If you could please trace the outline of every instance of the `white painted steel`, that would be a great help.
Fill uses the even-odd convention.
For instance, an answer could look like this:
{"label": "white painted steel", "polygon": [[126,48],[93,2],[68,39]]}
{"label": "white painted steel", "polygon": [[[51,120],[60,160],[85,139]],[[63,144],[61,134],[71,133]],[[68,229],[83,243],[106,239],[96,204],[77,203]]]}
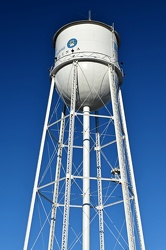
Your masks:
{"label": "white painted steel", "polygon": [[89,117],[90,108],[86,106],[83,109],[83,207],[82,211],[83,215],[83,219],[82,246],[82,250],[90,250],[90,178],[89,180],[90,174],[90,115]]}
{"label": "white painted steel", "polygon": [[[78,85],[77,94],[76,109],[82,109],[84,105],[85,106],[89,106],[91,110],[95,110],[98,109],[108,102],[110,101],[110,93],[108,75],[108,66],[93,62],[94,63],[90,62],[86,61],[88,62],[78,62]],[[71,85],[72,71],[72,64],[69,64],[60,69],[57,73],[55,77],[56,79],[56,86],[65,103],[70,106]],[[91,74],[88,73],[91,72]]]}
{"label": "white painted steel", "polygon": [[56,220],[57,208],[58,203],[58,199],[59,185],[60,175],[62,160],[62,154],[63,144],[65,125],[65,116],[64,112],[62,112],[61,119],[60,132],[59,136],[58,149],[57,159],[56,170],[54,188],[53,197],[53,201],[51,217],[50,230],[49,237],[48,250],[53,250],[54,242],[54,237]]}
{"label": "white painted steel", "polygon": [[125,141],[127,157],[129,169],[130,177],[132,192],[134,196],[134,203],[136,219],[138,229],[138,233],[140,244],[140,250],[145,250],[145,245],[143,231],[142,225],[140,212],[138,198],[136,186],[134,174],[133,164],[131,154],[129,141],[127,127],[125,116],[124,108],[123,103],[122,94],[120,89],[119,92],[119,99],[120,109],[122,121],[123,130],[125,135]]}
{"label": "white painted steel", "polygon": [[[84,52],[89,53],[87,52],[93,53],[105,55],[115,60],[113,61],[118,61],[118,56],[117,52],[118,48],[118,43],[116,35],[112,27],[107,25],[103,26],[98,22],[89,21],[91,22],[84,22],[80,23],[76,22],[63,28],[58,31],[58,35],[55,34],[56,38],[55,39],[55,57],[57,58],[56,67],[64,61],[68,59],[67,55],[71,55],[71,58],[75,57],[77,52]],[[69,46],[68,42],[73,40],[73,45]],[[105,60],[109,61],[106,56]],[[93,55],[92,59],[95,56]],[[91,74],[91,72],[88,73]]]}
{"label": "white painted steel", "polygon": [[[135,238],[133,226],[133,221],[131,207],[131,201],[133,197],[139,237],[140,241],[140,250],[145,250],[144,240],[132,162],[125,117],[120,87],[122,79],[122,74],[118,62],[118,56],[119,38],[113,27],[102,23],[89,20],[77,22],[64,26],[55,34],[54,41],[56,53],[55,65],[51,71],[52,80],[43,131],[30,209],[24,245],[23,250],[28,250],[28,244],[34,210],[34,206],[37,192],[49,202],[46,218],[42,230],[48,221],[49,231],[47,240],[48,250],[52,250],[55,248],[63,250],[83,248],[81,250],[90,250],[91,241],[102,250],[106,249],[110,247],[115,249],[117,244],[122,249],[136,250]],[[43,155],[46,133],[48,131],[49,135],[54,132],[56,136],[52,135],[55,160],[52,164],[56,169],[54,179],[49,182],[48,178],[40,187],[39,177]],[[54,88],[54,83],[66,105],[71,106],[66,117],[63,113],[61,118],[56,117],[55,121],[48,125],[48,121]],[[125,219],[127,230],[128,243],[121,234],[121,226],[119,231],[111,220],[115,217],[112,212],[122,211],[118,206],[123,204],[125,213]],[[113,175],[114,169],[109,161],[115,153],[117,162],[119,163],[120,171],[117,175]],[[98,115],[90,112],[105,106],[104,105],[112,100],[112,112],[106,108],[104,112]],[[101,133],[96,129],[94,120],[90,123],[91,119],[108,119],[108,122],[104,122]],[[77,139],[75,126],[81,125],[81,142],[74,144]],[[52,185],[51,195],[48,196],[39,191]],[[90,141],[96,153],[96,161],[90,162],[91,155],[94,157],[90,148]],[[90,229],[99,230],[99,237],[96,242],[95,235],[90,235]],[[77,156],[75,160],[72,153],[75,149],[81,151],[82,159]],[[57,137],[54,126],[59,124],[61,120],[60,133]],[[113,197],[114,185],[117,187],[117,191],[121,194]],[[74,191],[74,199],[71,199],[73,193],[75,187],[77,195],[81,200],[76,198]],[[77,215],[82,213],[82,217],[77,225]],[[107,131],[109,122],[112,126],[111,131]],[[81,163],[75,165],[75,161],[81,160]],[[70,218],[74,223],[74,228],[70,223]],[[109,247],[109,239],[108,234],[111,238],[111,244]],[[112,222],[114,231],[112,231],[110,222]],[[57,236],[55,230],[56,225],[58,229]],[[108,153],[110,158],[108,158],[104,155]],[[132,195],[129,189],[130,184],[132,191]],[[58,216],[60,214],[60,219],[57,224]],[[117,145],[117,153],[115,148],[112,147]],[[127,163],[128,161],[129,175],[128,174]],[[90,130],[93,125],[92,134]],[[95,222],[98,216],[99,221]],[[80,112],[75,111],[80,108]],[[64,132],[67,132],[66,138]],[[112,209],[115,204],[116,208]],[[41,234],[41,230],[37,237]],[[80,211],[75,213],[75,210]]]}
{"label": "white painted steel", "polygon": [[52,78],[50,90],[49,96],[46,113],[43,130],[41,142],[39,153],[37,166],[35,179],[34,184],[31,201],[27,226],[26,233],[25,237],[23,250],[27,250],[28,248],[29,239],[31,227],[33,214],[34,210],[34,206],[36,198],[38,183],[40,171],[42,159],[44,147],[46,135],[48,122],[50,111],[52,99],[54,88],[54,83],[55,81],[53,76]]}
{"label": "white painted steel", "polygon": [[[101,165],[101,157],[100,153],[101,149],[100,144],[100,135],[98,127],[98,123],[96,122],[96,156],[97,175],[97,179],[98,195],[98,207],[99,223],[99,230],[100,246],[100,250],[104,250],[105,249],[104,238],[104,228],[103,211],[103,203],[102,186],[102,182]],[[96,120],[98,119],[96,116]]]}
{"label": "white painted steel", "polygon": [[68,147],[67,158],[66,177],[66,183],[65,190],[64,205],[63,222],[62,237],[61,250],[67,250],[68,239],[69,221],[70,200],[71,184],[72,165],[73,149],[74,132],[75,112],[76,91],[77,79],[77,62],[74,61],[73,64],[74,67],[72,84],[71,97],[70,116],[69,132],[68,137]]}
{"label": "white painted steel", "polygon": [[117,143],[117,147],[119,163],[121,177],[122,189],[123,196],[124,202],[124,206],[126,222],[127,231],[129,248],[131,250],[136,250],[135,241],[134,231],[133,226],[132,213],[130,203],[128,182],[126,169],[125,158],[123,144],[123,138],[121,126],[120,121],[119,109],[118,94],[118,90],[119,88],[114,79],[114,70],[110,65],[109,70],[110,88],[112,103],[113,112],[114,120],[115,131]]}
{"label": "white painted steel", "polygon": [[77,59],[79,63],[78,72],[78,86],[76,108],[78,109],[88,105],[92,111],[100,108],[110,101],[110,92],[108,74],[108,63],[113,64],[119,76],[119,82],[121,82],[121,77],[120,68],[118,62],[118,56],[119,38],[118,34],[114,31],[113,27],[99,22],[89,21],[82,21],[69,24],[60,29],[55,35],[54,39],[55,53],[55,65],[52,74],[55,74],[56,78],[56,86],[58,90],[67,104],[70,105],[71,81],[70,82],[72,61]]}

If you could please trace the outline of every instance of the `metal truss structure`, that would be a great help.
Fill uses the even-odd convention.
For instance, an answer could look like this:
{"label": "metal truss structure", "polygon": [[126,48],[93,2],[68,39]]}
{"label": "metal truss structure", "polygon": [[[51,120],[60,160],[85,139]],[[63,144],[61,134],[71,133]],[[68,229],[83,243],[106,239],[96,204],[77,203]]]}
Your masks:
{"label": "metal truss structure", "polygon": [[86,250],[95,249],[106,250],[110,249],[115,250],[127,249],[132,250],[145,250],[145,248],[136,188],[126,123],[120,86],[116,86],[114,78],[114,68],[108,64],[108,70],[111,98],[111,102],[107,105],[97,111],[91,112],[89,107],[85,106],[82,110],[75,109],[78,82],[77,73],[78,61],[73,61],[73,78],[71,92],[71,105],[69,107],[62,102],[55,89],[55,78],[52,74],[51,86],[43,131],[30,209],[24,245],[23,250],[41,249],[46,249],[50,250],[57,249],[64,250],[79,249]]}

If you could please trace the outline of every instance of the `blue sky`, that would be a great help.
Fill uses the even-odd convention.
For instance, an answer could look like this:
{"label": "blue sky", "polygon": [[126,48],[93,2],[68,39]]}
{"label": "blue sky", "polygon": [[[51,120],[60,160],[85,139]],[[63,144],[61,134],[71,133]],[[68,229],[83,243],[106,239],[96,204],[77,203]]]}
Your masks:
{"label": "blue sky", "polygon": [[108,1],[104,0],[100,2],[92,1],[34,1],[13,1],[1,2],[0,11],[0,63],[1,67],[0,94],[1,127],[0,134],[0,197],[1,201],[0,212],[0,249],[7,250],[12,249],[17,250],[22,249],[26,227],[27,220],[40,142],[50,84],[48,69],[53,65],[54,51],[52,44],[52,38],[55,32],[64,24],[82,19],[88,19],[88,10],[92,10],[92,19],[110,24],[114,23],[121,38],[121,46],[119,54],[120,61],[124,63],[125,76],[122,87],[127,122],[135,173],[146,245],[148,250],[166,250],[165,235],[166,212],[165,191],[165,181],[166,169],[165,165],[166,151],[166,114],[165,110],[166,104],[165,64],[166,52],[165,46],[166,40],[165,24],[166,24],[165,5],[164,1],[152,1],[148,0],[142,1]]}

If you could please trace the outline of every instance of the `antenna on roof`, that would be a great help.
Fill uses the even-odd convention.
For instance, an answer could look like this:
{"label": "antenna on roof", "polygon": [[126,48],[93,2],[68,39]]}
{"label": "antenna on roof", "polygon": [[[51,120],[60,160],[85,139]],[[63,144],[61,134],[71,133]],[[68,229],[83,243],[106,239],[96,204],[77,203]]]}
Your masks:
{"label": "antenna on roof", "polygon": [[90,9],[88,13],[89,15],[89,21],[91,21],[91,11]]}

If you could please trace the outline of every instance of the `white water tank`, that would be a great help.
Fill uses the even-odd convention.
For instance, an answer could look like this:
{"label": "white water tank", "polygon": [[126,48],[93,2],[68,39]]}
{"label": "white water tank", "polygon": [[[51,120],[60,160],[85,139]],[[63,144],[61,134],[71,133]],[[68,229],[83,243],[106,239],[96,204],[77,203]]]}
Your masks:
{"label": "white water tank", "polygon": [[113,65],[115,69],[115,80],[117,84],[121,84],[122,80],[122,74],[118,62],[118,50],[120,41],[118,33],[114,31],[113,27],[97,21],[86,20],[84,21],[79,21],[67,24],[57,31],[54,36],[53,41],[55,49],[55,64],[53,70],[51,71],[51,75],[55,75],[56,86],[65,103],[70,106],[71,89],[73,74],[73,61],[78,61],[78,77],[76,99],[76,108],[81,110],[83,106],[89,106],[91,110],[96,110],[100,108],[111,100],[110,91],[108,72],[108,64]]}

